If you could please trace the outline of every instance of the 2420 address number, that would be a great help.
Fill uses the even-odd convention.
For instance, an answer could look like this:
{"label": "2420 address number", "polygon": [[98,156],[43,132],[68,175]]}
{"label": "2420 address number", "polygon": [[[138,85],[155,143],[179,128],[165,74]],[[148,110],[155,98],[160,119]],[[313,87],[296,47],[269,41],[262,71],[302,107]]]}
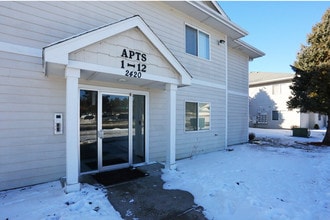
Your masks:
{"label": "2420 address number", "polygon": [[142,73],[139,71],[132,71],[126,70],[125,76],[130,77],[137,78],[141,78],[142,77]]}

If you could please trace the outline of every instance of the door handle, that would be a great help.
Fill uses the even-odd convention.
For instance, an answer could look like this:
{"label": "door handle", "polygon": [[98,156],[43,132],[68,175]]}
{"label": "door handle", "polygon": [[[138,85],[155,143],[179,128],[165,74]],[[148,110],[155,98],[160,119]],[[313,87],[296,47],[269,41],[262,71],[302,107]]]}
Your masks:
{"label": "door handle", "polygon": [[101,139],[105,138],[104,137],[104,131],[103,130],[99,130],[98,133],[98,137]]}

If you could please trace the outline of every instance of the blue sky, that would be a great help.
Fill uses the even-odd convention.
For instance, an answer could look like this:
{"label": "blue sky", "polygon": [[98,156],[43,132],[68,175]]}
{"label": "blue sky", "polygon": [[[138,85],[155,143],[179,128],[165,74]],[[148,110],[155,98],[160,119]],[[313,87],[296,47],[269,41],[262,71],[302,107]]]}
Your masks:
{"label": "blue sky", "polygon": [[220,5],[230,19],[250,34],[242,39],[244,41],[266,53],[264,57],[258,58],[250,62],[249,71],[270,72],[288,73],[293,72],[289,65],[292,65],[296,58],[296,55],[302,44],[306,44],[307,35],[311,32],[313,26],[317,23],[321,21],[322,16],[330,5],[330,1],[219,1]]}

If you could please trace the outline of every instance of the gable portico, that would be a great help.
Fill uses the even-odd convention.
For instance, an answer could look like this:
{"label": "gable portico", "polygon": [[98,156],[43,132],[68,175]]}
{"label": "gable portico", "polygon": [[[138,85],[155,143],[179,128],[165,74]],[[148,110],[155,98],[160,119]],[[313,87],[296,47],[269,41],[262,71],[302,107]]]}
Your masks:
{"label": "gable portico", "polygon": [[[177,87],[191,85],[191,77],[185,69],[139,16],[135,16],[130,18],[83,33],[53,44],[43,49],[43,57],[45,74],[56,74],[63,75],[66,79],[66,113],[64,117],[66,126],[65,132],[66,136],[66,192],[79,190],[80,158],[80,136],[79,126],[80,122],[79,99],[80,88],[85,85],[92,86],[98,91],[104,91],[106,86],[109,93],[120,88],[125,97],[131,97],[132,91],[140,91],[150,93],[155,90],[159,91],[159,98],[163,99],[166,104],[166,115],[161,116],[166,120],[165,126],[156,128],[164,128],[161,132],[167,140],[166,146],[151,146],[155,147],[166,147],[166,166],[170,169],[175,167],[176,96]],[[148,114],[157,114],[146,105],[146,144],[147,149],[149,142],[150,118]],[[97,171],[103,170],[103,166],[99,164]],[[158,99],[157,95],[150,95]],[[133,118],[132,113],[128,117]],[[98,88],[101,83],[102,87]]]}

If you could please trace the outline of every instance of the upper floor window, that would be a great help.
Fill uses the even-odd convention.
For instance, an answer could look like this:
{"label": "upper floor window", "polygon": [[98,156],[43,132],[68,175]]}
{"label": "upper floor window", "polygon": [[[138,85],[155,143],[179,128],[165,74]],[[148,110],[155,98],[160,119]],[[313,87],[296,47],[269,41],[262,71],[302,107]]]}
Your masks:
{"label": "upper floor window", "polygon": [[201,31],[186,25],[186,53],[207,59],[211,58],[210,57],[209,39],[209,35]]}
{"label": "upper floor window", "polygon": [[280,95],[282,93],[281,90],[281,84],[276,84],[272,85],[272,94],[275,95]]}

